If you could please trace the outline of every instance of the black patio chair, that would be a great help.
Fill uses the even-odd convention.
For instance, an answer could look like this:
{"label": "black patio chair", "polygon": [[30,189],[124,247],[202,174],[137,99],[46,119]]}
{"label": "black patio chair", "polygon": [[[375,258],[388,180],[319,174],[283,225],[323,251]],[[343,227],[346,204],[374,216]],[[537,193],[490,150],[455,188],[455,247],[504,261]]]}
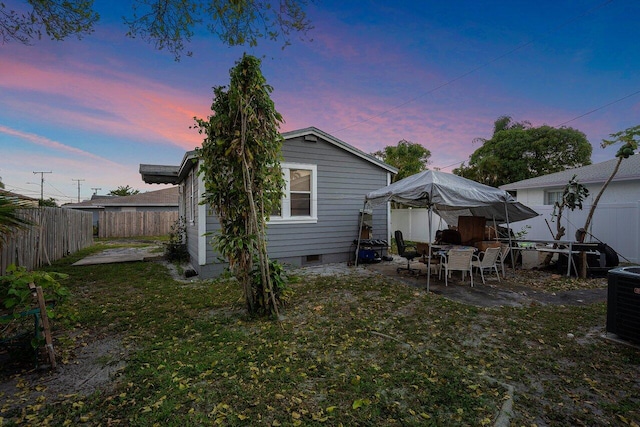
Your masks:
{"label": "black patio chair", "polygon": [[395,233],[395,237],[396,243],[398,250],[399,255],[407,260],[407,267],[397,267],[397,273],[400,273],[402,271],[407,271],[411,274],[421,274],[421,269],[410,268],[410,262],[414,259],[423,255],[416,250],[418,249],[414,246],[407,246],[404,241],[402,232],[398,229]]}

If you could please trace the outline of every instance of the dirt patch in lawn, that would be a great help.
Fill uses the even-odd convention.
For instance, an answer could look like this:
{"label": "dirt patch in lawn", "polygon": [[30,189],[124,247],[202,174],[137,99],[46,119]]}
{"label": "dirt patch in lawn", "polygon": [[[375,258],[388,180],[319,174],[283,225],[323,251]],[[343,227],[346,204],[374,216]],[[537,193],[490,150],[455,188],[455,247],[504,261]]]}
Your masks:
{"label": "dirt patch in lawn", "polygon": [[87,396],[98,390],[103,390],[112,386],[115,382],[124,368],[128,350],[123,344],[120,338],[108,336],[102,336],[88,342],[80,340],[69,361],[60,361],[55,370],[50,370],[49,366],[31,367],[23,367],[12,372],[2,372],[0,378],[0,413],[38,403],[48,403],[62,400],[77,395]]}

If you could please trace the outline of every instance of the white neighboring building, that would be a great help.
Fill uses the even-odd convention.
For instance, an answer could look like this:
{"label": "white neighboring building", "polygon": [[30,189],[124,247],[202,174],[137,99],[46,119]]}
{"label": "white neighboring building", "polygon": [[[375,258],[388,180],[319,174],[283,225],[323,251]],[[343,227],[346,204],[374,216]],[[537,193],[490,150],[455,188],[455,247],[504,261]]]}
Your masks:
{"label": "white neighboring building", "polygon": [[[605,182],[610,177],[618,158],[604,162],[567,170],[505,185],[499,187],[514,194],[518,201],[530,207],[542,215],[538,217],[518,223],[517,227],[523,226],[527,227],[526,238],[537,239],[549,239],[555,232],[557,228],[552,216],[554,202],[561,198],[564,187],[575,174],[578,182],[589,189],[589,196],[585,201],[582,210],[571,211],[565,208],[562,223],[566,228],[565,240],[575,239],[575,231],[584,226],[591,205]],[[617,251],[620,256],[620,262],[640,263],[640,153],[623,160],[616,175],[599,200],[590,228],[586,241],[602,241]]]}

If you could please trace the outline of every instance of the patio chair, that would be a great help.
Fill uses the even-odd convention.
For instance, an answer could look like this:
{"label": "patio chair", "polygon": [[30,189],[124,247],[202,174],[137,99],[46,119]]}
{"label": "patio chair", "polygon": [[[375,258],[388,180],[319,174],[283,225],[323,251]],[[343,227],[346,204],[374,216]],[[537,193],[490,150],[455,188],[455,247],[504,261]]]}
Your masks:
{"label": "patio chair", "polygon": [[402,271],[407,271],[411,274],[420,274],[421,271],[419,269],[411,268],[410,265],[411,261],[416,258],[422,256],[417,250],[416,246],[407,246],[404,241],[402,231],[398,230],[395,233],[395,238],[398,251],[399,255],[407,260],[407,267],[397,267],[397,273],[400,273]]}
{"label": "patio chair", "polygon": [[448,277],[450,277],[451,271],[462,271],[462,280],[463,282],[467,271],[469,273],[471,280],[471,285],[473,288],[473,280],[472,267],[471,263],[473,254],[473,249],[463,250],[450,250],[447,255],[442,257],[441,272],[443,267],[445,271],[445,286],[448,286]]}
{"label": "patio chair", "polygon": [[491,272],[491,269],[495,270],[498,281],[500,281],[499,273],[497,265],[498,259],[501,253],[501,247],[495,247],[493,248],[487,248],[485,251],[473,256],[472,265],[473,268],[477,268],[480,272],[483,284],[485,284],[484,270],[488,268]]}

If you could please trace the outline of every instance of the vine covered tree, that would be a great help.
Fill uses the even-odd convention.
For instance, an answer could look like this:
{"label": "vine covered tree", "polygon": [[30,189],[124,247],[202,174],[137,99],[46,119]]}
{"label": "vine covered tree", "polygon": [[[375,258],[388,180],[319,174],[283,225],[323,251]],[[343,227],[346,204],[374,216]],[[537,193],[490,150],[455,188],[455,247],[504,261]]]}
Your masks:
{"label": "vine covered tree", "polygon": [[266,245],[266,223],[270,213],[279,205],[283,194],[284,180],[280,163],[282,140],[279,129],[282,119],[270,97],[271,89],[261,72],[260,61],[253,56],[245,55],[230,72],[230,86],[214,87],[213,113],[207,120],[196,119],[197,124],[205,138],[201,147],[198,151],[201,164],[199,171],[203,177],[205,185],[204,199],[217,215],[221,228],[213,243],[217,251],[229,261],[229,268],[242,287],[248,311],[253,315],[278,315],[279,288],[273,285],[272,277],[280,272],[278,266],[268,260]]}
{"label": "vine covered tree", "polygon": [[502,185],[590,164],[592,148],[584,133],[572,128],[556,128],[549,126],[534,127],[528,122],[513,122],[509,116],[501,116],[494,124],[494,133],[490,139],[477,138],[473,141],[483,144],[470,157],[467,165],[463,164],[454,170],[455,174],[495,187]]}
{"label": "vine covered tree", "polygon": [[376,151],[373,155],[388,164],[398,169],[398,173],[392,178],[394,182],[423,171],[427,169],[427,165],[431,156],[431,152],[420,144],[411,142],[403,139],[398,142],[396,146],[387,146],[382,150]]}
{"label": "vine covered tree", "polygon": [[[282,0],[278,1],[260,0],[132,0],[132,16],[122,18],[128,28],[127,35],[132,38],[139,37],[152,44],[159,50],[167,49],[178,61],[185,50],[185,43],[189,43],[196,30],[204,28],[229,46],[242,45],[256,46],[260,39],[282,40],[284,46],[290,45],[292,33],[300,33],[301,37],[313,28],[306,16],[305,8],[309,0]],[[45,35],[54,40],[63,40],[71,36],[79,38],[92,33],[100,17],[93,7],[93,0],[26,0],[24,7],[11,9],[0,1],[0,40],[3,44],[11,40],[30,45],[33,39],[41,39]]]}

